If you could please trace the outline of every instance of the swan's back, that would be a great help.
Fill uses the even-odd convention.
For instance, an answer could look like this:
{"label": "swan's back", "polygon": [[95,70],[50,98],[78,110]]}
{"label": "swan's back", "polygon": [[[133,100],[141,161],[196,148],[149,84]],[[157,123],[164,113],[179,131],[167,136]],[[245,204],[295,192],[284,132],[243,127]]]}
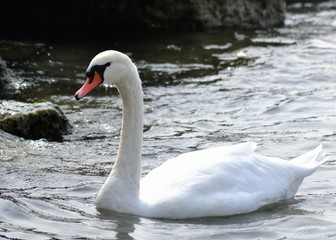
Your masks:
{"label": "swan's back", "polygon": [[256,143],[244,143],[228,147],[217,147],[183,154],[166,162],[152,171],[141,181],[140,198],[142,204],[143,214],[151,217],[180,218],[186,218],[204,216],[222,216],[250,212],[270,203],[284,199],[292,198],[297,191],[304,178],[314,172],[316,168],[326,160],[322,151],[322,145],[312,151],[290,161],[286,161],[281,159],[262,156],[254,152]]}

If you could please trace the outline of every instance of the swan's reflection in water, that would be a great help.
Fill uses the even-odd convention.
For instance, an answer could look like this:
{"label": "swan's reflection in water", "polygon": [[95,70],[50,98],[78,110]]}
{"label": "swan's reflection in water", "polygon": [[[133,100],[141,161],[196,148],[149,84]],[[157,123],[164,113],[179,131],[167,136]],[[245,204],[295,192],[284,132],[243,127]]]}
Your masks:
{"label": "swan's reflection in water", "polygon": [[98,216],[100,220],[110,222],[110,224],[115,226],[110,226],[110,228],[115,230],[116,232],[116,239],[125,240],[132,240],[135,238],[131,236],[135,231],[136,227],[135,226],[140,224],[141,220],[140,217],[133,215],[125,214],[112,211],[104,210],[99,210]]}

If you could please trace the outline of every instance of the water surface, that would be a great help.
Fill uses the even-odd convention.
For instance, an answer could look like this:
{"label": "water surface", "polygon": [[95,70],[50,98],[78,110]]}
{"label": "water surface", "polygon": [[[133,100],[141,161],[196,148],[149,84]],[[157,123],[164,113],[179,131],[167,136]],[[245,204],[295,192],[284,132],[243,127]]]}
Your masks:
{"label": "water surface", "polygon": [[[0,189],[0,239],[17,239],[332,239],[336,238],[335,183],[336,95],[336,6],[334,2],[305,5],[295,4],[289,7],[285,25],[276,29],[251,31],[233,30],[145,37],[137,40],[132,39],[123,41],[109,39],[99,42],[72,41],[66,42],[1,40],[0,45],[0,54],[19,77],[18,88],[23,93],[15,96],[15,100],[33,102],[50,101],[59,105],[73,126],[72,132],[64,137],[64,142],[55,142],[23,140],[6,134],[1,134]],[[143,155],[143,175],[168,159],[184,152],[222,145],[229,145],[246,141],[258,142],[258,153],[289,159],[301,154],[323,143],[330,160],[314,174],[306,179],[293,200],[271,205],[252,213],[235,216],[174,221],[151,219],[121,214],[98,212],[94,205],[94,199],[111,168],[119,142],[121,110],[121,101],[115,88],[101,87],[80,102],[74,101],[74,94],[84,81],[86,67],[93,56],[104,49],[115,49],[127,53],[138,66],[143,83],[145,107],[145,125]]]}

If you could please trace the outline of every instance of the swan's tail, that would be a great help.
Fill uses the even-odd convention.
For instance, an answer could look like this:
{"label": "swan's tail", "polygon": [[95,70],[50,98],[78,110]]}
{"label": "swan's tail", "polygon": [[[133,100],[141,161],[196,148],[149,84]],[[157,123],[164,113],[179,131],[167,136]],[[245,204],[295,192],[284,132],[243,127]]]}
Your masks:
{"label": "swan's tail", "polygon": [[314,172],[318,166],[319,166],[327,161],[328,159],[324,153],[322,144],[321,144],[313,150],[295,158],[291,160],[290,161],[295,164],[305,168],[311,170],[310,174]]}

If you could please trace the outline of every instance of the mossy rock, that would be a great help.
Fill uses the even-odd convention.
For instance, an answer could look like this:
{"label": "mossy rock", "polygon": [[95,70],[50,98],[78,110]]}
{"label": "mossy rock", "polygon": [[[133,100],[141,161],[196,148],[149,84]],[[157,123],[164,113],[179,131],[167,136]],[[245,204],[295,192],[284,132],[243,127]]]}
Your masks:
{"label": "mossy rock", "polygon": [[58,106],[49,102],[41,103],[24,103],[13,101],[2,101],[0,105],[0,129],[14,135],[28,139],[46,139],[50,141],[60,141],[63,139],[63,135],[69,132],[71,127],[65,115]]}

